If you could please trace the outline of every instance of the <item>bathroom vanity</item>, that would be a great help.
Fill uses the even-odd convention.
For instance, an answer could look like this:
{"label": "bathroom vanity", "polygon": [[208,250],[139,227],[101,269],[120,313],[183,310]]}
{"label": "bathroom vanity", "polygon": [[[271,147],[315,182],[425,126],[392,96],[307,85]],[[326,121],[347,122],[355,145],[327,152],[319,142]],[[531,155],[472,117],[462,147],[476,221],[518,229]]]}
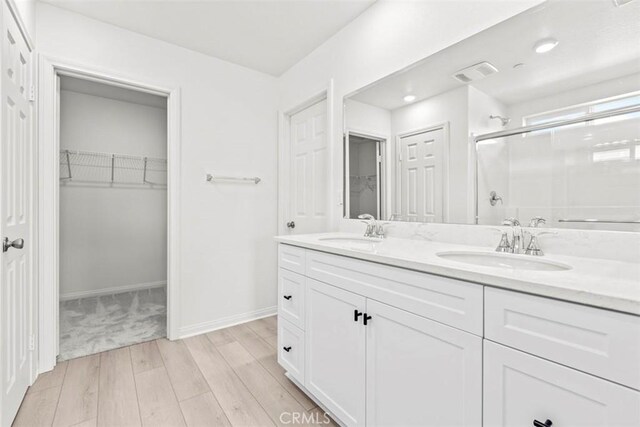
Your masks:
{"label": "bathroom vanity", "polygon": [[[294,381],[344,425],[355,426],[640,426],[640,143],[640,95],[637,84],[639,68],[627,69],[611,53],[626,51],[637,62],[637,49],[620,47],[626,35],[592,43],[596,35],[636,29],[631,12],[606,1],[579,2],[548,1],[389,75],[343,95],[341,135],[334,135],[333,160],[295,158],[299,173],[290,173],[290,192],[307,197],[284,199],[281,220],[289,236],[279,237],[279,361]],[[368,225],[356,234],[293,235],[323,228],[303,228],[328,212],[337,213],[334,197],[340,201],[343,219],[332,217],[323,229],[355,230],[363,219]],[[342,168],[342,182],[332,175],[330,185],[341,190],[325,194],[326,184],[310,185],[310,172],[325,162]],[[568,34],[566,16],[571,16],[573,32]],[[385,239],[385,220],[392,237]]]}
{"label": "bathroom vanity", "polygon": [[[514,265],[511,260],[526,261],[536,256],[496,254],[490,249],[407,239],[366,240],[357,235],[335,233],[279,237],[278,360],[293,381],[343,425],[498,426],[640,426],[640,293],[637,267],[629,263],[547,255],[541,263]],[[487,257],[487,266],[474,264],[475,257],[447,258],[452,252]],[[615,269],[623,277],[607,282],[607,272]],[[492,265],[493,256],[505,260],[507,267]]]}

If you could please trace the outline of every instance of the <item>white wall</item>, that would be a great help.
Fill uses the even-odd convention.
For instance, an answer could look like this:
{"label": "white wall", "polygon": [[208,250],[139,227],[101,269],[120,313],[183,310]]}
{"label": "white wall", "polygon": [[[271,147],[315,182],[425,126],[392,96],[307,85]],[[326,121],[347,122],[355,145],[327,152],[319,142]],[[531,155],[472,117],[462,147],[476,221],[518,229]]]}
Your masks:
{"label": "white wall", "polygon": [[[99,292],[107,292],[113,288],[166,282],[167,226],[166,188],[161,187],[96,184],[62,181],[60,191],[60,219],[59,223],[60,251],[60,294],[62,299]],[[166,158],[167,148],[167,113],[166,109],[62,90],[60,100],[60,149],[78,150]],[[87,172],[94,176],[95,168],[83,168],[82,171],[72,168],[72,173],[82,174]],[[62,167],[61,175],[67,174],[67,169]]]}
{"label": "white wall", "polygon": [[345,102],[346,131],[350,131],[367,135],[379,137],[389,138],[391,131],[391,112],[385,109],[367,104],[348,98]]}
{"label": "white wall", "polygon": [[[338,200],[342,185],[342,105],[344,96],[387,75],[406,67],[436,52],[542,2],[541,0],[523,0],[519,1],[493,0],[474,2],[459,0],[433,0],[420,2],[400,1],[379,1],[346,27],[285,73],[279,80],[280,93],[279,108],[286,111],[310,98],[325,89],[330,79],[334,81],[333,136],[330,140],[333,158],[331,176],[335,197],[329,200]],[[334,228],[341,224],[342,208],[337,201],[332,207]]]}
{"label": "white wall", "polygon": [[[181,121],[182,152],[180,202],[180,247],[172,248],[181,254],[181,276],[178,281],[180,313],[178,321],[182,334],[199,332],[237,318],[241,315],[271,308],[276,305],[276,245],[272,238],[276,233],[277,196],[276,99],[276,78],[84,17],[46,4],[37,3],[38,49],[41,54],[66,59],[73,63],[102,69],[146,83],[181,89],[182,116]],[[209,184],[205,182],[205,174],[211,171],[221,174],[259,176],[263,180],[259,185]]]}

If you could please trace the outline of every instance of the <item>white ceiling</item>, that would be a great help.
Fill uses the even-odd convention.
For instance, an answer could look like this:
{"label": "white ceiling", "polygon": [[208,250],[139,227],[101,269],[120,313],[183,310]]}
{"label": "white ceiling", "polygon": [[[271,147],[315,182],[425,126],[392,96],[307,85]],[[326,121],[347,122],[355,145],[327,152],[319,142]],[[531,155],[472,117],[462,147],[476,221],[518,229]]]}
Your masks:
{"label": "white ceiling", "polygon": [[144,92],[106,84],[94,81],[66,76],[60,76],[60,89],[64,91],[69,91],[89,95],[112,99],[125,102],[149,106],[157,108],[166,109],[167,99],[168,98]]}
{"label": "white ceiling", "polygon": [[[508,105],[547,96],[640,72],[640,1],[635,1],[618,8],[609,0],[558,1],[553,0],[501,23],[432,56],[403,71],[377,82],[355,94],[352,99],[391,110],[407,105],[402,98],[407,94],[414,94],[419,101],[464,85],[450,76],[458,70],[486,60],[497,67],[500,72],[469,84]],[[560,41],[556,49],[544,54],[536,54],[532,48],[535,42],[545,37],[553,37]],[[520,68],[512,68],[517,63],[524,63]]]}
{"label": "white ceiling", "polygon": [[203,0],[197,1],[175,0],[40,0],[48,3],[120,27],[276,76],[280,75],[353,20],[377,0]]}

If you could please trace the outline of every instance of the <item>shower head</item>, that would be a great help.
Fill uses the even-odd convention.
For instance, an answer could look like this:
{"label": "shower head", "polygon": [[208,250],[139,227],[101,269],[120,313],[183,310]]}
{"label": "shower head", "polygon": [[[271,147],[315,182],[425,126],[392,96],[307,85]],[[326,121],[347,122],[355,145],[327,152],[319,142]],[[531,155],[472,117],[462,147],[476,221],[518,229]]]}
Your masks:
{"label": "shower head", "polygon": [[492,119],[499,119],[501,122],[503,127],[508,125],[511,119],[507,117],[503,117],[499,115],[490,115],[489,118]]}

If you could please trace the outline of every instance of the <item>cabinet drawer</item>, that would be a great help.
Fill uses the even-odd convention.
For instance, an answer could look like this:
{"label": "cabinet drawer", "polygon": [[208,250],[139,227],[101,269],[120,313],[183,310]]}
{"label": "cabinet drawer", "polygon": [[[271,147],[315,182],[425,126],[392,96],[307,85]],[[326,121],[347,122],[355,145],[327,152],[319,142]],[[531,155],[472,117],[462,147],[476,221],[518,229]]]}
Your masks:
{"label": "cabinet drawer", "polygon": [[284,244],[279,244],[278,251],[278,259],[279,267],[301,274],[305,275],[305,249]]}
{"label": "cabinet drawer", "polygon": [[304,383],[304,350],[305,346],[304,339],[304,332],[286,320],[278,318],[278,363],[294,378],[302,384]]}
{"label": "cabinet drawer", "polygon": [[309,250],[307,254],[306,267],[306,275],[312,278],[405,310],[481,336],[483,320],[483,286],[429,274]]}
{"label": "cabinet drawer", "polygon": [[616,427],[640,425],[640,393],[636,391],[584,373],[484,340],[484,385],[483,402],[484,426],[532,426],[536,420],[544,425],[547,420],[551,421],[553,426],[577,427],[590,426],[607,426]]}
{"label": "cabinet drawer", "polygon": [[278,314],[280,319],[284,319],[288,321],[304,330],[304,319],[305,277],[301,275],[282,268],[280,268],[278,278]]}
{"label": "cabinet drawer", "polygon": [[496,289],[489,288],[485,289],[485,337],[489,339],[557,362],[636,389],[640,389],[640,317],[613,312],[585,306]]}

